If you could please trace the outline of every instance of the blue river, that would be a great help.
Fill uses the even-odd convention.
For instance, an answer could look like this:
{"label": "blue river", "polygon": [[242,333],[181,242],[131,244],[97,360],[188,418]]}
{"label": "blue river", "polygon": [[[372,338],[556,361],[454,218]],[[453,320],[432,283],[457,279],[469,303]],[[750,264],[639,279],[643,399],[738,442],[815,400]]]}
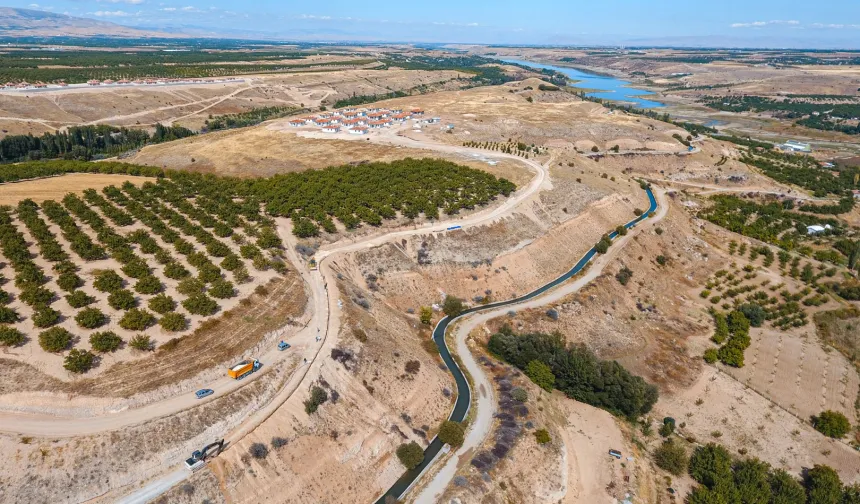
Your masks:
{"label": "blue river", "polygon": [[[460,423],[466,418],[471,404],[471,393],[467,379],[449,351],[445,339],[446,328],[453,319],[447,316],[440,320],[433,332],[433,338],[439,350],[441,358],[452,374],[456,385],[458,394],[449,419]],[[415,468],[404,473],[385,494],[380,497],[375,504],[385,504],[386,497],[398,499],[405,493],[442,450],[444,445],[438,437],[434,437],[425,451],[423,461]],[[519,298],[492,303],[467,309],[460,316],[522,302],[534,298],[574,277],[599,253],[592,247],[568,272],[547,284]],[[648,187],[646,191],[649,201],[649,207],[647,211],[624,226],[629,229],[651,216],[659,207],[652,190]],[[608,236],[613,240],[619,235],[613,230]]]}
{"label": "blue river", "polygon": [[513,59],[500,59],[500,61],[541,69],[550,69],[561,73],[578,82],[573,83],[572,87],[600,91],[587,93],[586,95],[614,101],[634,103],[635,107],[644,109],[664,107],[663,103],[643,98],[644,97],[654,96],[654,93],[629,87],[631,83],[617,78],[592,74],[580,70]]}

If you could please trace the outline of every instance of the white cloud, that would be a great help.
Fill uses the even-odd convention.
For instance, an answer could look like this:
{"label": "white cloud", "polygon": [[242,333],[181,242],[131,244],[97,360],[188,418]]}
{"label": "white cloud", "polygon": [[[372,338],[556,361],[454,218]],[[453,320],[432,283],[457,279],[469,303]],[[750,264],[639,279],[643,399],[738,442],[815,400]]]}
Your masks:
{"label": "white cloud", "polygon": [[97,0],[97,2],[102,3],[108,3],[115,4],[122,3],[132,5],[137,5],[142,4],[146,1],[144,0]]}
{"label": "white cloud", "polygon": [[860,29],[860,24],[838,24],[816,23],[809,25],[813,28],[822,29]]}
{"label": "white cloud", "polygon": [[177,8],[173,7],[166,7],[159,10],[167,12],[173,12],[177,10]]}
{"label": "white cloud", "polygon": [[475,22],[469,23],[447,22],[442,22],[434,21],[430,23],[434,25],[445,26],[457,26],[464,27],[462,26],[471,27],[476,27],[480,24]]}
{"label": "white cloud", "polygon": [[801,23],[796,20],[772,20],[768,21],[758,21],[742,23],[735,23],[730,26],[733,28],[748,28],[752,27],[755,28],[767,26],[772,25],[798,25]]}
{"label": "white cloud", "polygon": [[126,17],[131,16],[134,14],[120,10],[115,11],[97,11],[92,14],[98,17]]}
{"label": "white cloud", "polygon": [[299,19],[326,20],[325,21],[331,20],[332,18],[333,17],[325,15],[323,16],[317,15],[313,15],[303,14],[298,16]]}

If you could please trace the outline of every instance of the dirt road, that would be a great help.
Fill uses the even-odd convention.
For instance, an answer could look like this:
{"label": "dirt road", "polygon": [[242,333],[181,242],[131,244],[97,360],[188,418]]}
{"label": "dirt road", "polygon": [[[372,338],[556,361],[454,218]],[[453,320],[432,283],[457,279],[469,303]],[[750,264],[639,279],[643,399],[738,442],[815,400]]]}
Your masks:
{"label": "dirt road", "polygon": [[[302,260],[296,257],[291,229],[278,229],[288,247],[289,258],[311,290],[313,307],[313,316],[310,323],[289,341],[295,346],[287,352],[299,352],[308,363],[298,368],[273,400],[246,420],[239,429],[228,436],[228,440],[237,441],[257,427],[291,396],[307,378],[313,379],[319,372],[316,358],[323,350],[337,344],[329,335],[338,333],[339,323],[336,293],[329,293],[326,285],[334,285],[332,274],[327,265],[327,259],[336,254],[380,245],[392,239],[422,233],[442,231],[454,225],[462,227],[480,225],[504,216],[549,184],[547,168],[536,161],[499,153],[489,155],[482,150],[398,138],[395,142],[426,149],[466,155],[477,153],[485,157],[516,159],[535,171],[535,176],[527,186],[518,190],[499,206],[486,209],[469,216],[366,238],[359,242],[335,245],[318,253],[319,271],[307,271]],[[86,435],[115,430],[177,413],[202,403],[192,394],[184,394],[150,405],[145,408],[120,411],[113,414],[88,418],[68,418],[28,414],[0,413],[0,431],[24,435],[56,437]],[[205,385],[217,392],[205,400],[225,395],[261,377],[271,365],[285,359],[285,354],[274,349],[258,357],[264,365],[264,369],[241,382],[227,378]],[[123,502],[147,502],[182,480],[176,475],[184,472],[173,471],[165,476],[152,481],[130,495]]]}
{"label": "dirt road", "polygon": [[776,191],[763,189],[759,187],[725,187],[693,182],[678,181],[660,178],[646,177],[642,177],[646,180],[650,182],[681,186],[699,190],[701,195],[708,195],[726,193],[751,193],[763,195],[784,196],[799,200],[808,201],[836,201],[825,198],[817,198],[801,192],[797,189],[787,188],[783,191]]}

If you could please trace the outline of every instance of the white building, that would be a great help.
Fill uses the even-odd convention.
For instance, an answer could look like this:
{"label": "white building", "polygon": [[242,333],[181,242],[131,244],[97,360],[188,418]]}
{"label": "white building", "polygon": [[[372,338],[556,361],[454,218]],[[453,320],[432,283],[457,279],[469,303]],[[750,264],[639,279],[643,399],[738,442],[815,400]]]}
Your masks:
{"label": "white building", "polygon": [[833,229],[829,224],[823,226],[819,225],[813,225],[807,226],[807,235],[815,235],[823,233],[827,230]]}
{"label": "white building", "polygon": [[355,127],[349,130],[350,134],[361,135],[367,134],[368,130],[366,127]]}
{"label": "white building", "polygon": [[779,146],[782,150],[794,152],[801,152],[808,153],[813,151],[809,143],[804,143],[793,140],[789,140]]}
{"label": "white building", "polygon": [[340,131],[340,127],[335,125],[328,125],[324,127],[323,126],[322,131],[326,133],[337,133]]}

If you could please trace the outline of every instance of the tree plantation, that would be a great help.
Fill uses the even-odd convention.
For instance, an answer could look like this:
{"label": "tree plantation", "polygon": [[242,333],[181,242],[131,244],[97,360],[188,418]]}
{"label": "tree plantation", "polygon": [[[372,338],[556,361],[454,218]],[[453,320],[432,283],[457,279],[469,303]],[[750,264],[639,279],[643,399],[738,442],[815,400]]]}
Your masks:
{"label": "tree plantation", "polygon": [[449,215],[488,204],[500,194],[508,197],[516,188],[513,183],[476,170],[440,160],[407,158],[389,163],[372,163],[356,166],[344,166],[276,176],[254,182],[251,191],[264,201],[268,214],[293,217],[295,231],[298,236],[311,236],[318,233],[318,225],[328,232],[335,232],[334,217],[350,230],[362,224],[381,225],[383,219],[392,219],[399,213],[408,218],[415,218],[422,214],[431,219],[439,218],[441,212]]}
{"label": "tree plantation", "polygon": [[[83,374],[98,363],[91,352],[102,354],[120,349],[141,331],[183,332],[194,329],[199,318],[217,316],[231,299],[251,293],[254,282],[287,272],[282,243],[271,216],[292,217],[297,236],[318,234],[319,226],[334,233],[334,218],[349,229],[401,216],[438,218],[441,210],[449,214],[489,203],[500,194],[509,195],[515,188],[512,182],[445,161],[406,159],[398,162],[336,167],[263,179],[245,180],[115,163],[91,163],[75,161],[30,162],[0,167],[0,180],[8,181],[81,172],[116,173],[152,176],[152,181],[67,194],[59,201],[21,201],[16,207],[0,206],[0,250],[3,276],[11,281],[0,288],[0,345],[11,347],[37,340],[44,350],[55,354],[77,349],[68,370]],[[36,334],[28,334],[27,324],[37,327]]]}

